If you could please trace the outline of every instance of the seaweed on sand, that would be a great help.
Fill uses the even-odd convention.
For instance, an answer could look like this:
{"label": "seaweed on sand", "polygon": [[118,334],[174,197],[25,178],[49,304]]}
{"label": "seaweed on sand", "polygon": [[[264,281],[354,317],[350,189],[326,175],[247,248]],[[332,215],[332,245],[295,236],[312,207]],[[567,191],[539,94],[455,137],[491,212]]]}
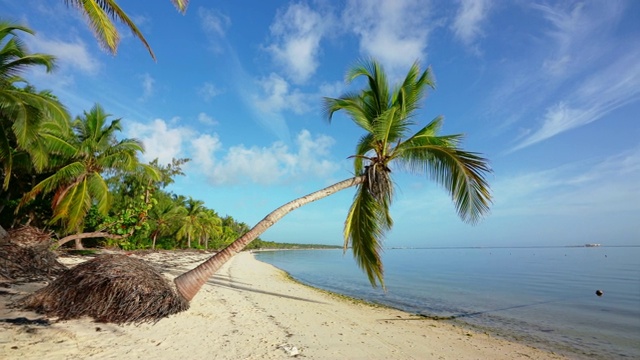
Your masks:
{"label": "seaweed on sand", "polygon": [[69,269],[47,286],[20,300],[18,306],[62,320],[72,319],[88,316],[99,322],[107,322],[119,324],[128,323],[154,323],[165,317],[188,309],[189,303],[176,292],[165,278],[154,268],[142,260],[118,254],[116,255],[102,255]]}

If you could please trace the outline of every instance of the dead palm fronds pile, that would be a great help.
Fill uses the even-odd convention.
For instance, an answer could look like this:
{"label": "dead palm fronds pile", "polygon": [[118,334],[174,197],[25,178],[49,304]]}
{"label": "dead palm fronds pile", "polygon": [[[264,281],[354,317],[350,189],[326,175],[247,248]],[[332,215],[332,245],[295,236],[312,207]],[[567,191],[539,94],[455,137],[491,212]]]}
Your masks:
{"label": "dead palm fronds pile", "polygon": [[18,306],[62,320],[72,319],[87,316],[99,322],[109,322],[118,324],[133,323],[156,322],[162,318],[188,309],[189,305],[171,286],[167,280],[156,270],[142,260],[122,255],[101,255],[67,271],[46,287],[19,301]]}
{"label": "dead palm fronds pile", "polygon": [[57,256],[50,249],[52,238],[51,234],[37,228],[28,226],[25,226],[20,228],[9,231],[9,234],[0,245],[0,280],[9,281],[32,281],[52,278],[66,270],[65,266],[57,261]]}

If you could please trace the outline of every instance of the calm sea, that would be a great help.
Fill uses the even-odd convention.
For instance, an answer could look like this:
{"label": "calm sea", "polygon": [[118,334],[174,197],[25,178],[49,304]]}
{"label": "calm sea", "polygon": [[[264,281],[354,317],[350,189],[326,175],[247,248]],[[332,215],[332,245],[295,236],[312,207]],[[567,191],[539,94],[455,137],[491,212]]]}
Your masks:
{"label": "calm sea", "polygon": [[[357,267],[350,252],[343,256],[342,250],[306,250],[258,252],[255,257],[287,272],[296,279],[312,286],[427,316],[455,316],[454,322],[461,321],[480,330],[531,343],[577,357],[611,359],[640,359],[640,247],[601,247],[470,248],[388,249],[384,254],[386,292],[372,288],[363,272]],[[595,290],[602,290],[604,294],[598,297]]]}

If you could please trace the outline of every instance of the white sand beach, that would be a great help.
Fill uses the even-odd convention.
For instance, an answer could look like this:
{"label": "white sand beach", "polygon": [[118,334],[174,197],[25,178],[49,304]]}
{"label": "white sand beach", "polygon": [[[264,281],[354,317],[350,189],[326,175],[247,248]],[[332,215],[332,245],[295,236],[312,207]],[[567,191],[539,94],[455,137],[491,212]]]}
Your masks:
{"label": "white sand beach", "polygon": [[[561,356],[520,344],[477,333],[443,322],[430,320],[392,309],[367,305],[310,288],[288,279],[285,273],[267,264],[258,261],[249,253],[240,253],[218,272],[192,301],[190,309],[152,324],[118,326],[111,324],[96,323],[89,319],[54,322],[50,326],[20,325],[0,322],[0,359],[278,359],[296,357],[314,359],[561,359]],[[160,267],[169,279],[196,265],[209,255],[196,253],[158,252],[145,255],[144,259]],[[44,285],[40,283],[30,283],[0,289],[0,319],[18,318],[39,319],[41,315],[8,308],[8,303]],[[78,263],[80,258],[62,258],[66,264]]]}

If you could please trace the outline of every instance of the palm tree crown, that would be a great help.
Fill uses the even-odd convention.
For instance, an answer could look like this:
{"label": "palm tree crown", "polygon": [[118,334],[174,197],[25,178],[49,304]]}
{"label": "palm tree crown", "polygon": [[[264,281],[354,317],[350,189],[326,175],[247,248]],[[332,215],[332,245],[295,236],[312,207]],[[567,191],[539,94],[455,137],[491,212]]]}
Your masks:
{"label": "palm tree crown", "polygon": [[367,178],[359,186],[346,220],[344,229],[345,249],[350,246],[358,263],[366,272],[371,283],[375,286],[378,281],[383,285],[383,270],[380,255],[382,248],[381,238],[393,225],[389,210],[393,197],[393,184],[391,180],[392,164],[413,173],[426,175],[449,191],[459,215],[463,221],[475,224],[488,212],[492,197],[483,174],[491,171],[485,159],[475,153],[463,151],[458,146],[464,136],[460,135],[437,136],[443,117],[438,117],[412,135],[411,127],[416,124],[414,117],[428,89],[435,86],[429,68],[421,73],[419,65],[415,63],[401,84],[391,90],[388,85],[386,75],[380,64],[373,60],[361,62],[347,72],[346,81],[350,82],[361,77],[366,78],[366,86],[361,92],[346,94],[339,98],[324,98],[324,109],[326,117],[330,122],[335,112],[342,110],[366,133],[358,142],[353,156],[355,174]]}
{"label": "palm tree crown", "polygon": [[107,124],[108,115],[99,105],[95,105],[89,112],[85,112],[84,117],[76,118],[71,127],[54,129],[47,134],[48,144],[52,152],[58,154],[67,160],[64,166],[49,177],[39,183],[22,198],[21,206],[41,193],[55,192],[52,206],[54,213],[53,222],[61,221],[67,233],[78,232],[82,230],[84,217],[94,203],[101,214],[106,215],[111,201],[108,186],[102,175],[110,172],[132,170],[138,167],[137,151],[143,152],[143,146],[138,140],[130,139],[116,140],[115,133],[121,130],[120,119]]}
{"label": "palm tree crown", "polygon": [[18,36],[18,32],[33,34],[31,29],[0,20],[0,164],[2,164],[3,190],[8,188],[14,165],[15,159],[25,159],[24,154],[28,154],[28,164],[40,172],[45,166],[48,159],[47,153],[43,148],[42,138],[39,132],[41,123],[49,120],[68,121],[69,116],[64,106],[48,92],[38,92],[29,86],[20,87],[16,84],[29,84],[18,75],[32,67],[43,66],[48,72],[53,70],[55,64],[53,56],[39,53],[30,53],[24,44]]}

